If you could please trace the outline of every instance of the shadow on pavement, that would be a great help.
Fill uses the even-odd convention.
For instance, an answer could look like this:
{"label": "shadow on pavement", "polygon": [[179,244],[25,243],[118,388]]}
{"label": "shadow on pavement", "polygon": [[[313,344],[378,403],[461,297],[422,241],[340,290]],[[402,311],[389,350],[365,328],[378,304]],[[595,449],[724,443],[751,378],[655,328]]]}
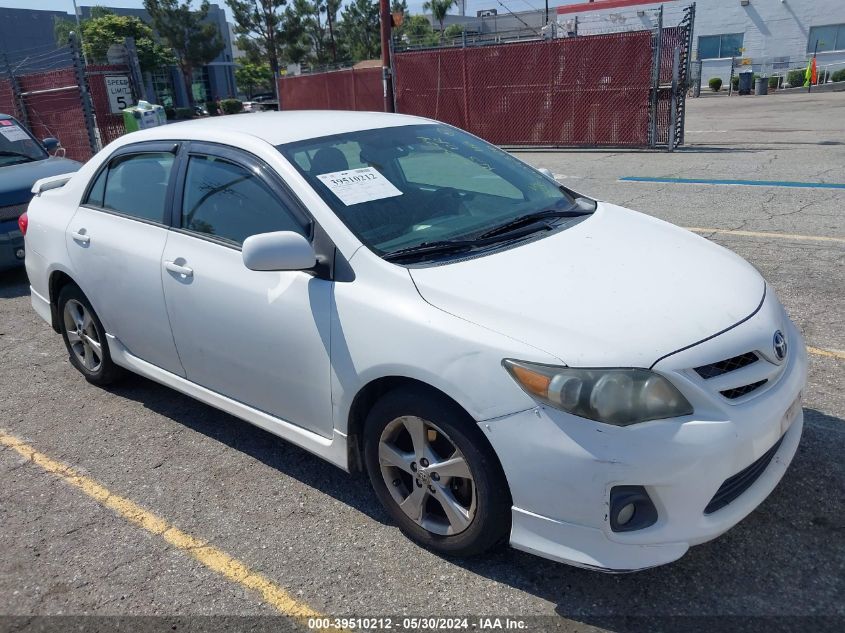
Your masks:
{"label": "shadow on pavement", "polygon": [[370,489],[368,481],[365,485],[353,485],[353,478],[367,479],[365,473],[351,475],[298,447],[274,435],[226,413],[202,403],[169,388],[137,375],[130,374],[126,379],[107,389],[116,395],[137,402],[148,409],[256,459],[273,468],[311,487],[315,488],[356,509],[380,523],[389,523],[390,519]]}
{"label": "shadow on pavement", "polygon": [[29,294],[29,284],[25,269],[21,267],[10,270],[0,272],[0,298],[15,298],[27,295]]}
{"label": "shadow on pavement", "polygon": [[[736,527],[714,541],[693,548],[680,561],[658,568],[625,575],[604,574],[552,562],[504,547],[480,558],[448,561],[480,575],[551,602],[559,615],[590,625],[622,631],[695,629],[693,616],[735,615],[740,616],[840,616],[812,621],[812,630],[836,628],[843,623],[843,539],[845,535],[845,460],[845,420],[806,408],[804,435],[796,457],[780,485],[762,505]],[[251,425],[148,380],[134,376],[111,390],[117,395],[134,400],[160,414],[246,454],[307,485],[312,486],[381,523],[391,522],[367,486],[354,485],[352,480],[366,475],[349,475],[301,449]],[[737,619],[739,629],[749,630],[750,621]],[[765,618],[769,630],[780,630]],[[791,623],[803,629],[800,619]]]}

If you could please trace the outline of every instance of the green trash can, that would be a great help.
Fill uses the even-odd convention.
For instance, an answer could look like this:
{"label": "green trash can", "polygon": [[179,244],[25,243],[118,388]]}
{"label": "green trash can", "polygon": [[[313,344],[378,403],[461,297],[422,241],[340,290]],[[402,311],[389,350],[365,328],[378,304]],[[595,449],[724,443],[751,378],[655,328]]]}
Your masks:
{"label": "green trash can", "polygon": [[768,91],[768,77],[757,77],[755,84],[755,96],[767,95]]}
{"label": "green trash can", "polygon": [[166,115],[163,107],[159,105],[151,104],[145,101],[139,101],[138,105],[123,109],[123,116],[126,133],[159,126],[166,124]]}

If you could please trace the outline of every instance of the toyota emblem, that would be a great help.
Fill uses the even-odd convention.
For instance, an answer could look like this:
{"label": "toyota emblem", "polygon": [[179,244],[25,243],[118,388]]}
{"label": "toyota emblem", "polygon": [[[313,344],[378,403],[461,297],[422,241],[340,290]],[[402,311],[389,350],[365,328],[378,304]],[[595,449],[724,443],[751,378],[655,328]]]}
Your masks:
{"label": "toyota emblem", "polygon": [[787,342],[785,337],[782,332],[779,330],[775,332],[773,339],[773,346],[775,355],[778,361],[782,361],[786,358],[787,352]]}

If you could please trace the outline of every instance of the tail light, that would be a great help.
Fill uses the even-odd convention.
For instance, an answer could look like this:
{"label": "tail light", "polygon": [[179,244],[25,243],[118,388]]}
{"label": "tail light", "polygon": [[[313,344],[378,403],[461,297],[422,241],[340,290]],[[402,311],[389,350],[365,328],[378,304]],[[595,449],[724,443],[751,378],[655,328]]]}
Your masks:
{"label": "tail light", "polygon": [[25,237],[28,227],[28,217],[25,211],[18,219],[18,225],[21,232]]}

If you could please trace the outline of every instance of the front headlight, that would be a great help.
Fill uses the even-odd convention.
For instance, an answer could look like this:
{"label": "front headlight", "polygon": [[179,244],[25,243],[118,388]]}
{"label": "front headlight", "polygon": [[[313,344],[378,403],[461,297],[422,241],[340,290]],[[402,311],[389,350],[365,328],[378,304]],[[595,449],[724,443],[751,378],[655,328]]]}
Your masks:
{"label": "front headlight", "polygon": [[693,408],[676,387],[661,375],[645,369],[582,369],[552,366],[505,359],[503,365],[517,382],[529,395],[551,406],[581,417],[619,426],[625,426],[651,420],[688,415],[693,413]]}

